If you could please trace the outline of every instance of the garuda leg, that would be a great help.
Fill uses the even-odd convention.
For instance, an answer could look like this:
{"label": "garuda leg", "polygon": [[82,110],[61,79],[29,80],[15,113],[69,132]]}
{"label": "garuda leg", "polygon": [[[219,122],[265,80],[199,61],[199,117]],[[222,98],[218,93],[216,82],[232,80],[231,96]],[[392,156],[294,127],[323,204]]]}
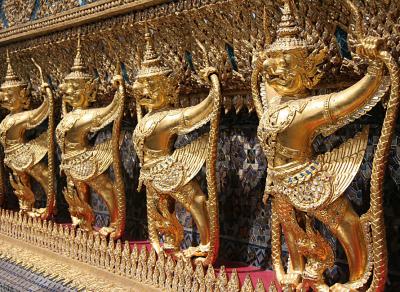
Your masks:
{"label": "garuda leg", "polygon": [[47,208],[42,208],[34,211],[44,219],[48,218],[48,216],[52,214],[55,207],[55,199],[52,193],[49,197],[48,188],[48,167],[42,162],[40,162],[31,167],[28,171],[29,175],[31,176],[40,184],[46,195],[46,202]]}
{"label": "garuda leg", "polygon": [[157,230],[163,233],[164,237],[164,243],[163,248],[169,250],[173,250],[178,251],[180,244],[183,239],[183,228],[178,219],[175,212],[175,201],[172,197],[167,194],[161,194],[154,199],[158,200],[157,207],[160,214],[164,219],[157,224]]}
{"label": "garuda leg", "polygon": [[183,237],[183,229],[176,216],[174,211],[175,207],[175,200],[167,194],[158,193],[151,185],[147,185],[147,206],[148,228],[150,242],[157,253],[161,252],[161,247],[159,237],[159,233],[164,234],[164,244],[163,249],[169,249],[178,250]]}
{"label": "garuda leg", "polygon": [[73,180],[71,177],[67,176],[67,187],[63,189],[64,196],[69,206],[69,210],[72,220],[72,225],[80,225],[84,229],[90,231],[92,230],[92,226],[94,219],[93,211],[89,204],[90,194],[88,185],[84,182],[77,180]]}
{"label": "garuda leg", "polygon": [[28,214],[32,211],[35,200],[34,194],[31,188],[30,177],[27,173],[23,172],[19,172],[13,171],[13,174],[10,174],[10,182],[18,199],[19,203],[20,211]]}
{"label": "garuda leg", "polygon": [[92,189],[103,199],[106,204],[109,211],[110,217],[110,226],[101,228],[99,232],[105,236],[109,235],[113,238],[117,238],[121,237],[124,230],[119,218],[121,214],[124,210],[119,210],[117,200],[118,195],[112,181],[107,174],[103,173],[98,176],[91,179],[87,182]]}
{"label": "garuda leg", "polygon": [[160,242],[158,234],[158,225],[162,222],[163,218],[157,209],[157,201],[159,196],[155,190],[150,186],[146,186],[146,197],[147,201],[146,203],[147,209],[148,227],[149,239],[152,246],[157,253],[160,253],[162,249],[161,250]]}
{"label": "garuda leg", "polygon": [[[272,198],[274,207],[272,212],[276,212],[277,217],[280,224],[281,225],[290,256],[290,263],[289,267],[288,272],[281,281],[283,286],[295,286],[300,283],[302,274],[304,270],[305,264],[305,260],[303,256],[298,248],[296,244],[296,240],[301,237],[305,239],[306,235],[304,231],[298,224],[295,211],[293,207],[287,202],[281,198],[278,195]],[[272,259],[276,261],[281,261],[280,257],[279,259]],[[276,248],[280,248],[280,246]]]}
{"label": "garuda leg", "polygon": [[[288,272],[281,281],[284,286],[288,286],[295,287],[302,281],[305,286],[313,285],[317,285],[324,283],[323,274],[324,270],[333,265],[334,257],[333,251],[329,244],[313,227],[313,219],[302,213],[304,218],[300,218],[294,209],[293,206],[278,194],[274,198],[274,212],[276,212],[286,240],[290,256],[290,263]],[[299,219],[304,219],[303,221],[304,229],[299,225]]]}
{"label": "garuda leg", "polygon": [[346,197],[342,196],[325,209],[320,211],[315,212],[315,216],[329,228],[332,233],[336,236],[343,247],[348,261],[350,275],[348,284],[343,285],[349,287],[356,289],[363,286],[368,279],[367,274],[369,269],[368,264],[368,245],[364,235],[363,227],[359,216],[354,211],[350,203]]}
{"label": "garuda leg", "polygon": [[185,250],[184,253],[185,257],[199,256],[202,257],[206,256],[209,250],[210,238],[210,225],[208,212],[207,205],[207,198],[196,181],[192,180],[187,184],[180,189],[177,193],[172,194],[191,214],[199,232],[200,236],[200,245],[196,247],[191,247]]}

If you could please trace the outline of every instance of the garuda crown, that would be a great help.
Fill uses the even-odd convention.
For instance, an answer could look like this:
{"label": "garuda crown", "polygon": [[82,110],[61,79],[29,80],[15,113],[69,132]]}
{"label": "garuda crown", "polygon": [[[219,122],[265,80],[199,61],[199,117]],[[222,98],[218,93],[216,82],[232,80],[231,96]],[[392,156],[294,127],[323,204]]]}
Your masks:
{"label": "garuda crown", "polygon": [[146,30],[145,34],[146,46],[144,55],[144,59],[141,65],[141,67],[137,74],[137,78],[142,78],[160,75],[168,75],[173,71],[169,68],[161,65],[161,60],[154,48],[153,38],[148,29],[146,24]]}
{"label": "garuda crown", "polygon": [[91,75],[87,73],[87,68],[85,64],[84,63],[81,53],[81,41],[80,34],[78,34],[77,52],[74,61],[73,65],[71,68],[71,72],[63,79],[66,80],[75,80],[80,81],[78,80],[83,80],[87,81],[92,79]]}
{"label": "garuda crown", "polygon": [[269,45],[267,49],[267,53],[277,52],[300,51],[307,51],[308,45],[306,41],[301,38],[302,29],[299,25],[293,14],[293,9],[290,0],[285,0],[284,5],[282,11],[282,16],[277,28],[277,37],[273,43]]}
{"label": "garuda crown", "polygon": [[8,50],[7,51],[6,61],[7,63],[7,71],[5,79],[5,82],[1,85],[1,89],[15,88],[18,87],[27,87],[28,84],[20,79],[15,73],[12,67]]}

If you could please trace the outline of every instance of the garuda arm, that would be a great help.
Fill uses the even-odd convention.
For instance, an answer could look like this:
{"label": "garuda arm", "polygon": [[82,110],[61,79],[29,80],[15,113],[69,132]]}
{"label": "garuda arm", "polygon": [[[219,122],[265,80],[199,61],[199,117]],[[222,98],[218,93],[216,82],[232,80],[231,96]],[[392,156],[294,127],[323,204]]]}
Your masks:
{"label": "garuda arm", "polygon": [[194,130],[199,128],[211,120],[212,115],[213,111],[213,106],[215,101],[219,96],[219,79],[215,68],[209,67],[204,70],[205,79],[209,80],[211,87],[209,94],[203,101],[196,105],[182,109],[180,116],[178,120],[177,129],[177,134],[180,135],[186,134]]}
{"label": "garuda arm", "polygon": [[[206,68],[206,78],[210,80],[211,86],[209,95],[199,104],[187,108],[171,110],[168,114],[167,118],[169,131],[175,134],[182,135],[189,133],[199,128],[208,122],[212,120],[215,113],[215,107],[219,105],[220,95],[219,79],[214,68]],[[214,131],[210,130],[210,135],[205,135],[197,139],[191,143],[183,147],[175,149],[170,157],[175,162],[174,166],[181,165],[185,170],[180,179],[174,180],[174,182],[167,182],[169,177],[158,171],[159,180],[163,184],[155,188],[159,190],[167,190],[165,186],[168,186],[168,191],[175,190],[189,182],[200,170],[207,158],[207,150],[211,147],[208,140]],[[157,185],[157,179],[153,179],[153,185]],[[167,172],[172,170],[168,168]]]}
{"label": "garuda arm", "polygon": [[28,129],[32,129],[38,126],[39,125],[48,117],[49,113],[49,96],[48,96],[46,97],[45,97],[42,103],[38,108],[31,110],[27,112],[27,120],[26,128]]}
{"label": "garuda arm", "polygon": [[305,110],[304,115],[309,117],[314,116],[312,120],[319,132],[326,136],[330,135],[338,129],[362,116],[376,105],[387,91],[390,85],[389,80],[383,77],[383,64],[379,61],[374,61],[369,67],[366,75],[359,81],[350,87],[342,91],[332,94],[322,96],[311,102],[312,106],[308,106]]}
{"label": "garuda arm", "polygon": [[97,108],[93,111],[94,113],[94,117],[90,127],[90,132],[94,132],[98,131],[106,126],[112,122],[117,118],[122,102],[123,104],[123,100],[121,97],[124,92],[123,83],[119,83],[117,90],[114,95],[113,99],[110,104],[105,107],[101,108]]}

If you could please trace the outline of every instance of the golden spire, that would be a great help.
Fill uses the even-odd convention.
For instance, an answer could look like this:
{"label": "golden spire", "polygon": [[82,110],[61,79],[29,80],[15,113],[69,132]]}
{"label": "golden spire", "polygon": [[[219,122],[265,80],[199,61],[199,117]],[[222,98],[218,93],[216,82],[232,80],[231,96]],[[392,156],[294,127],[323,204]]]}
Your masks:
{"label": "golden spire", "polygon": [[284,5],[282,9],[282,16],[277,28],[277,38],[267,50],[269,52],[282,51],[307,50],[307,44],[305,40],[301,38],[301,34],[302,30],[297,21],[294,15],[292,10],[293,8],[289,0],[284,0]]}
{"label": "golden spire", "polygon": [[6,58],[7,67],[7,71],[6,73],[5,82],[1,85],[1,89],[11,88],[16,87],[22,87],[27,86],[27,83],[23,82],[15,73],[12,67],[10,58],[8,49],[7,51]]}
{"label": "golden spire", "polygon": [[167,75],[173,71],[169,68],[161,65],[161,61],[160,58],[155,50],[154,45],[154,41],[152,36],[148,28],[147,23],[145,26],[145,38],[146,44],[145,48],[144,57],[140,70],[138,71],[137,78],[149,77],[159,75]]}
{"label": "golden spire", "polygon": [[65,77],[65,80],[89,80],[93,77],[85,71],[88,69],[84,63],[81,53],[81,40],[80,33],[78,33],[77,50],[73,65],[71,68],[71,72]]}
{"label": "golden spire", "polygon": [[155,52],[154,45],[154,41],[150,32],[146,23],[145,28],[145,34],[146,48],[144,56],[144,63],[146,62],[150,62],[158,59],[157,53]]}

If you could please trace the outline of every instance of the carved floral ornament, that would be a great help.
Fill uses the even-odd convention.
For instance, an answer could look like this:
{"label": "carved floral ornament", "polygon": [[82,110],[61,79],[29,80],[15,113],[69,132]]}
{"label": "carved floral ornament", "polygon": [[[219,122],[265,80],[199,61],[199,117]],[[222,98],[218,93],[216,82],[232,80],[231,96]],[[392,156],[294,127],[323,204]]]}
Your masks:
{"label": "carved floral ornament", "polygon": [[[81,26],[84,48],[83,53],[87,59],[90,70],[96,69],[101,78],[113,70],[114,59],[115,54],[126,66],[126,73],[130,81],[134,80],[142,55],[143,39],[143,25],[146,20],[155,36],[156,46],[166,64],[179,74],[181,79],[180,90],[183,94],[201,90],[197,72],[201,65],[201,54],[193,39],[199,39],[206,47],[209,52],[210,61],[221,73],[222,88],[231,98],[223,100],[227,111],[234,110],[238,112],[245,108],[252,110],[252,99],[244,92],[249,90],[252,56],[263,46],[266,27],[271,30],[274,38],[275,27],[280,15],[279,2],[258,0],[248,1],[244,6],[242,0],[224,1],[201,1],[183,0],[160,5],[147,9],[135,11],[109,19]],[[77,31],[76,27],[66,30],[14,43],[9,46],[11,52],[18,55],[16,69],[23,70],[22,77],[30,75],[29,60],[32,56],[40,62],[56,84],[60,83],[64,75],[68,73],[70,57],[74,50]],[[331,43],[324,67],[325,79],[334,80],[341,76],[340,71],[344,71],[356,78],[360,75],[354,72],[352,63],[340,60],[337,46],[332,38],[333,23],[339,21],[346,23],[346,16],[340,17],[340,8],[334,7],[329,13],[333,21],[327,24],[323,23],[320,14],[327,13],[330,2],[324,3],[320,8],[314,0],[312,3],[300,2],[298,9],[299,15],[309,15],[307,22],[301,17],[307,36],[322,47]],[[11,32],[5,31],[3,36],[0,30],[0,44],[2,37],[8,37]],[[214,9],[219,9],[219,14],[209,13]],[[263,25],[264,7],[266,12],[265,25]],[[239,91],[243,97],[233,98]],[[187,102],[189,98],[185,97],[181,102]],[[47,50],[47,55],[42,54],[43,49]],[[34,83],[36,77],[31,75]]]}
{"label": "carved floral ornament", "polygon": [[35,6],[35,0],[6,0],[4,1],[3,2],[3,7],[2,7],[5,14],[5,16],[8,21],[8,26],[12,26],[26,22],[30,20]]}

